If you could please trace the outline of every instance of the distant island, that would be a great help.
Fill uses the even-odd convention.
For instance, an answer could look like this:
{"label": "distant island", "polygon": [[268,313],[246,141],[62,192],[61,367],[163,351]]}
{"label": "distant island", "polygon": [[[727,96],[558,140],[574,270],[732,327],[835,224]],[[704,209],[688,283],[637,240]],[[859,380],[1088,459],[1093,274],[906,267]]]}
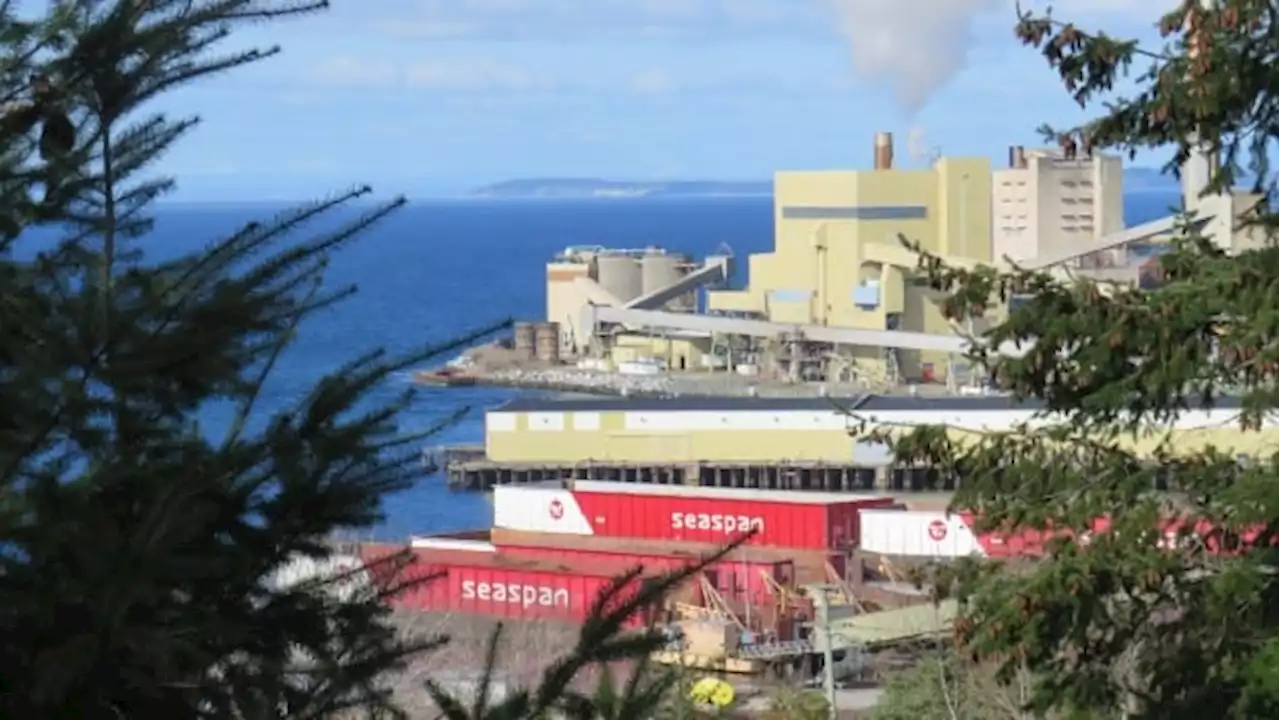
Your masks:
{"label": "distant island", "polygon": [[584,178],[543,178],[510,180],[480,187],[471,191],[469,195],[476,198],[511,199],[538,199],[625,198],[656,197],[725,197],[768,196],[772,194],[772,181],[620,181]]}
{"label": "distant island", "polygon": [[[587,178],[536,178],[508,180],[476,188],[468,193],[469,197],[491,199],[551,199],[689,197],[758,197],[771,196],[773,189],[772,181],[720,181],[698,180],[672,181],[630,181]],[[1140,192],[1174,190],[1178,189],[1178,180],[1153,168],[1129,168],[1124,171],[1126,191]]]}

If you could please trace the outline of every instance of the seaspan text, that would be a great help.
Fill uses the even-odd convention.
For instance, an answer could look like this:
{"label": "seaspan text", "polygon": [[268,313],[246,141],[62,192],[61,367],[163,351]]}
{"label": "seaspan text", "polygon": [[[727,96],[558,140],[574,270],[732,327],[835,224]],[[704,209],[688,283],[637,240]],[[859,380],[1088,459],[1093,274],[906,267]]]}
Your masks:
{"label": "seaspan text", "polygon": [[753,530],[761,533],[764,529],[764,519],[760,517],[752,517],[740,515],[733,515],[697,513],[673,512],[671,516],[672,527],[677,530],[704,530],[729,534],[749,532]]}
{"label": "seaspan text", "polygon": [[462,585],[462,598],[466,600],[478,600],[487,602],[516,604],[526,608],[535,606],[548,607],[570,607],[570,595],[568,589],[515,583],[492,583],[468,580],[463,580]]}

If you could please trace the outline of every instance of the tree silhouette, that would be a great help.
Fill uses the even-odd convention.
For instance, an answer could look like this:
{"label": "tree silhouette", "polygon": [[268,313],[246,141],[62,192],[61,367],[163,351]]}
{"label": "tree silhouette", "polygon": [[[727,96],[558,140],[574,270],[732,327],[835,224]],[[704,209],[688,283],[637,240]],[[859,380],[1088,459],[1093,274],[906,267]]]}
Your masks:
{"label": "tree silhouette", "polygon": [[[953,318],[980,315],[1016,294],[1027,300],[983,336],[972,357],[996,387],[1043,404],[1045,416],[1009,431],[959,437],[937,427],[891,437],[899,458],[930,463],[963,483],[954,504],[978,512],[981,529],[1052,528],[1060,533],[1042,562],[1019,574],[967,563],[957,571],[955,590],[965,603],[957,634],[966,652],[1001,664],[1006,677],[1025,667],[1036,681],[1026,709],[1141,718],[1268,717],[1277,712],[1277,455],[1276,451],[1278,286],[1275,209],[1263,199],[1240,220],[1262,238],[1242,245],[1203,236],[1194,213],[1206,206],[1194,197],[1159,263],[1164,284],[1148,290],[1061,279],[1025,271],[956,270],[926,256],[921,267]],[[1276,181],[1270,158],[1277,138],[1277,10],[1275,0],[1223,0],[1213,8],[1189,1],[1159,20],[1167,42],[1152,50],[1044,16],[1021,16],[1017,36],[1042,52],[1074,98],[1086,107],[1102,104],[1100,115],[1076,128],[1044,130],[1091,150],[1169,148],[1172,169],[1201,147],[1220,161],[1202,192],[1209,196],[1233,187],[1248,173],[1252,189],[1275,199]],[[1176,419],[1226,403],[1241,405],[1234,437],[1210,442],[1172,432]],[[1115,98],[1113,88],[1125,72],[1137,77],[1136,92]],[[993,350],[1013,342],[1023,350],[1009,357]]]}

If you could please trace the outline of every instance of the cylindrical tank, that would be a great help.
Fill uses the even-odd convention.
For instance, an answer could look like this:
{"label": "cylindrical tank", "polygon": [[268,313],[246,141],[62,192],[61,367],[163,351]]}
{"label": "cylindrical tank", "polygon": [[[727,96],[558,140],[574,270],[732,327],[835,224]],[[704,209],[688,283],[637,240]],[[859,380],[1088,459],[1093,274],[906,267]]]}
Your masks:
{"label": "cylindrical tank", "polygon": [[550,362],[560,362],[560,330],[558,322],[545,322],[537,325],[535,331],[536,356],[540,360]]}
{"label": "cylindrical tank", "polygon": [[683,259],[678,255],[663,253],[652,253],[644,256],[640,259],[642,294],[647,294],[668,286],[680,280],[683,276]]}
{"label": "cylindrical tank", "polygon": [[599,285],[614,296],[620,303],[627,303],[643,294],[642,272],[634,257],[624,254],[603,254],[596,257],[596,278]]}
{"label": "cylindrical tank", "polygon": [[[650,253],[640,259],[642,282],[642,294],[646,295],[676,283],[686,274],[687,259],[677,254],[659,253]],[[691,298],[696,302],[696,293],[686,293],[666,303],[666,308],[672,310],[691,310]]]}
{"label": "cylindrical tank", "polygon": [[513,327],[513,347],[516,354],[520,359],[534,359],[536,355],[536,339],[535,324],[528,322],[516,322]]}

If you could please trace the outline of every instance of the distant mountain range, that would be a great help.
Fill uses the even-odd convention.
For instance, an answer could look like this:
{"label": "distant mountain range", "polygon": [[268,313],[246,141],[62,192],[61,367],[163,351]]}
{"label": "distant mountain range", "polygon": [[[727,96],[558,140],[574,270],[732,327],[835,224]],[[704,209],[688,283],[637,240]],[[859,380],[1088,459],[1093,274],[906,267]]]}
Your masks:
{"label": "distant mountain range", "polygon": [[[673,181],[626,181],[589,178],[534,178],[508,180],[475,188],[468,195],[475,198],[508,199],[573,199],[596,198],[683,197],[731,197],[770,196],[773,189],[771,181],[721,181],[699,180]],[[1177,180],[1152,168],[1130,168],[1125,170],[1125,191],[1177,190]]]}

